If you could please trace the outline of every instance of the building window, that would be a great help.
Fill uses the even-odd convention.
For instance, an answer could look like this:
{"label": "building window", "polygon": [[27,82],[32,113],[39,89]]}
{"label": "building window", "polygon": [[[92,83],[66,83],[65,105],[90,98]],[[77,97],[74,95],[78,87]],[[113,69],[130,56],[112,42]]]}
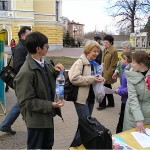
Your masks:
{"label": "building window", "polygon": [[59,21],[59,3],[60,2],[56,1],[56,11],[55,9],[56,13],[56,21]]}
{"label": "building window", "polygon": [[0,11],[4,10],[5,11],[9,10],[8,9],[8,1],[6,0],[0,0]]}

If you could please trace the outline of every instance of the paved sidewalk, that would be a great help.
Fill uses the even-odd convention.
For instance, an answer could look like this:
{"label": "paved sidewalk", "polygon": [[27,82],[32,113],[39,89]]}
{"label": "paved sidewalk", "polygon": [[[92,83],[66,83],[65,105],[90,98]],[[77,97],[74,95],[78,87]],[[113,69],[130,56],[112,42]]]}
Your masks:
{"label": "paved sidewalk", "polygon": [[[64,123],[59,117],[55,117],[54,121],[55,127],[55,143],[53,148],[56,149],[68,149],[69,145],[70,145],[75,133],[77,126],[77,117],[74,106],[72,102],[66,102],[64,107],[62,108],[62,112],[64,120]],[[19,117],[13,125],[12,129],[17,131],[16,135],[8,135],[2,132],[0,132],[0,149],[25,149],[26,147],[26,142],[27,136],[26,127],[24,122],[22,119],[21,114]],[[93,112],[93,116],[97,118],[103,125],[110,129],[113,134],[115,133],[116,126],[118,121],[120,108],[120,97],[114,94],[115,98],[115,107],[113,108],[108,108],[105,110],[99,111],[95,110],[99,103],[95,103],[95,106]],[[63,53],[58,51],[52,51],[48,52],[49,55],[54,56],[59,55],[64,56],[74,56],[78,57],[82,52],[82,49],[78,48],[79,49],[68,49],[69,53],[65,50],[64,49]],[[7,113],[11,107],[16,101],[15,93],[11,88],[6,95]],[[6,117],[4,116],[0,116],[0,123]],[[115,85],[114,83],[114,88],[118,86],[117,82]],[[73,52],[76,51],[76,53]]]}

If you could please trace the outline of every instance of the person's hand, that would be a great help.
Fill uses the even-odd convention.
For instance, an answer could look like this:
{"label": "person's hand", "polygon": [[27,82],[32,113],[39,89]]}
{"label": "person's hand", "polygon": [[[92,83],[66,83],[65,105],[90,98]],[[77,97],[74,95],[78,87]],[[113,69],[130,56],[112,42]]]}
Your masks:
{"label": "person's hand", "polygon": [[118,73],[116,72],[115,71],[112,77],[112,79],[117,79],[117,77]]}
{"label": "person's hand", "polygon": [[63,106],[64,106],[65,101],[63,100],[59,100],[54,102],[53,101],[52,106],[55,108],[59,108]]}
{"label": "person's hand", "polygon": [[144,133],[145,130],[143,121],[137,121],[136,124],[137,131],[141,133]]}
{"label": "person's hand", "polygon": [[59,63],[60,64],[55,65],[55,67],[54,67],[56,71],[64,70],[64,66],[63,65]]}
{"label": "person's hand", "polygon": [[96,76],[94,79],[95,82],[104,82],[105,80],[102,76],[98,75],[100,76]]}
{"label": "person's hand", "polygon": [[116,89],[115,92],[115,94],[118,94],[118,89]]}

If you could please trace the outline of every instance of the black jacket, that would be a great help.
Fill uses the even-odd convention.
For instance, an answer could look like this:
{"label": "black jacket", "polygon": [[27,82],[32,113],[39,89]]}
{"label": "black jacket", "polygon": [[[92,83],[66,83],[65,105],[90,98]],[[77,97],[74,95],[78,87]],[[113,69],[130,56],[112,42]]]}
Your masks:
{"label": "black jacket", "polygon": [[100,49],[99,53],[95,60],[99,65],[101,65],[102,55],[102,50]]}
{"label": "black jacket", "polygon": [[26,59],[26,57],[28,53],[28,51],[25,44],[25,40],[19,39],[19,42],[15,48],[15,50],[13,56],[13,67],[16,74],[18,73],[21,67],[25,61]]}

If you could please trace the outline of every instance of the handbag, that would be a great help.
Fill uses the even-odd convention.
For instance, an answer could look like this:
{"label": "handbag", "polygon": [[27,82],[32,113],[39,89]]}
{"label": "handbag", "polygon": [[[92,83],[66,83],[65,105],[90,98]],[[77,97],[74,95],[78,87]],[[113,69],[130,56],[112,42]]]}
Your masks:
{"label": "handbag", "polygon": [[0,73],[0,77],[7,85],[13,89],[13,82],[16,75],[16,74],[12,66],[10,66],[10,63],[12,59],[12,55],[7,66],[5,67],[3,67],[2,71]]}
{"label": "handbag", "polygon": [[96,118],[89,116],[80,116],[79,119],[79,127],[80,135],[82,143],[86,149],[112,149],[112,136],[111,131],[101,124]]}
{"label": "handbag", "polygon": [[[69,76],[68,76],[65,82],[64,89],[64,99],[67,101],[71,101],[75,102],[77,99],[78,92],[79,86],[73,85],[70,81]],[[84,66],[83,64],[83,68],[81,76],[83,74]]]}

